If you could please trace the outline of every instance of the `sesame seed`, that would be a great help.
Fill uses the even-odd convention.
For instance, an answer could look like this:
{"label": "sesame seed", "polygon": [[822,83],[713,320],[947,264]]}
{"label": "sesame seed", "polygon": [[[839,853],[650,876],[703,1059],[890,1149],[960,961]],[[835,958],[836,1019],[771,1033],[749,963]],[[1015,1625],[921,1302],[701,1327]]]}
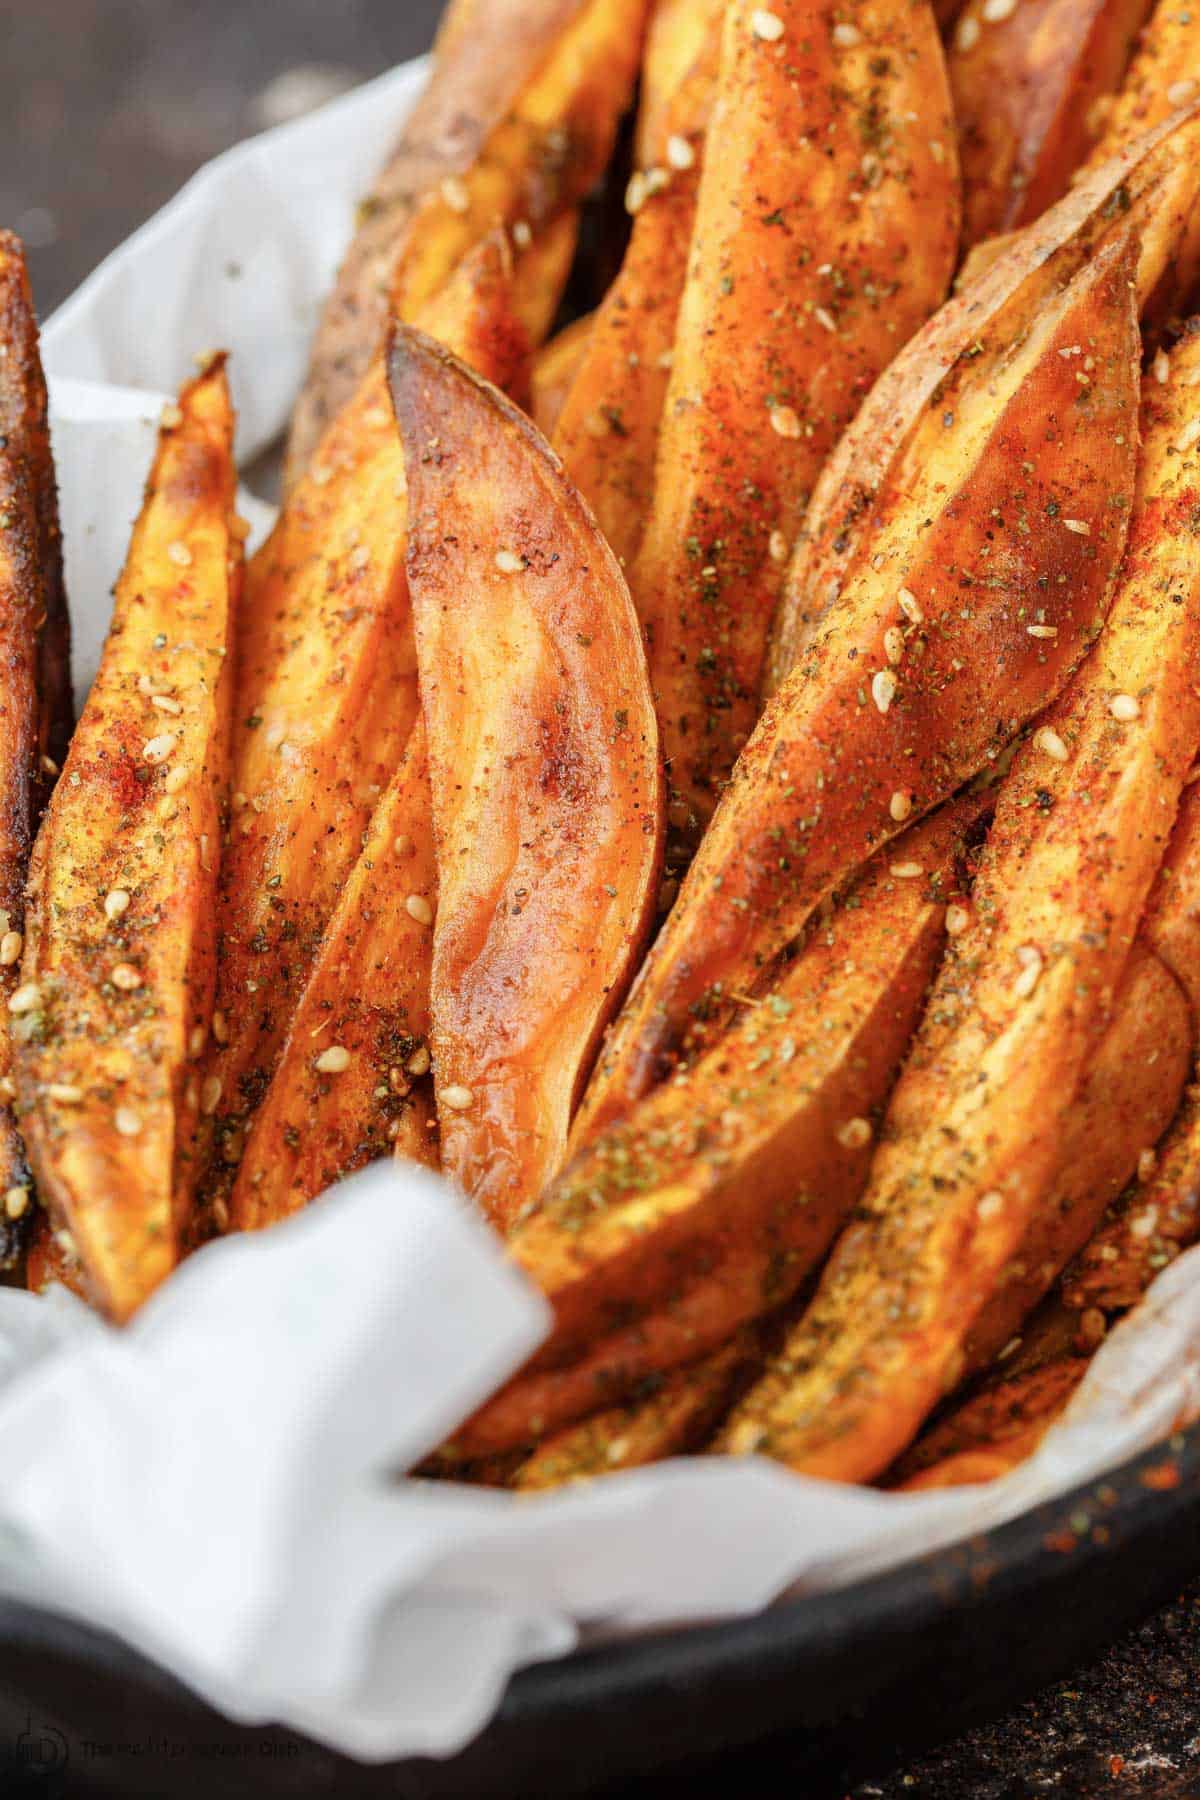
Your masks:
{"label": "sesame seed", "polygon": [[909,621],[916,624],[923,622],[923,612],[915,595],[905,587],[898,590],[897,599],[900,610]]}
{"label": "sesame seed", "polygon": [[511,234],[514,244],[521,249],[529,248],[533,240],[532,228],[528,222],[524,219],[515,221],[511,229]]}
{"label": "sesame seed", "polygon": [[625,209],[632,216],[636,216],[643,207],[648,193],[645,175],[639,171],[635,171],[628,181],[625,194]]}
{"label": "sesame seed", "polygon": [[465,1111],[473,1105],[474,1095],[471,1089],[462,1085],[452,1084],[441,1089],[438,1096],[440,1103],[454,1111]]}
{"label": "sesame seed", "polygon": [[227,1021],[224,1012],[218,1009],[212,1013],[211,1027],[213,1037],[218,1045],[222,1046],[229,1042],[229,1034]]}
{"label": "sesame seed", "polygon": [[899,879],[912,879],[920,877],[924,871],[921,864],[911,861],[903,861],[891,864],[890,872],[893,877]]}
{"label": "sesame seed", "polygon": [[328,1047],[317,1058],[314,1065],[317,1072],[324,1074],[338,1074],[343,1072],[350,1066],[351,1058],[350,1052],[343,1046],[335,1044]]}
{"label": "sesame seed", "polygon": [[1182,79],[1171,84],[1166,91],[1166,99],[1171,106],[1181,106],[1191,99],[1196,89],[1196,81],[1192,79]]}
{"label": "sesame seed", "polygon": [[650,167],[645,171],[646,193],[648,198],[661,191],[669,185],[670,177],[668,172],[660,167]]}
{"label": "sesame seed", "polygon": [[782,563],[787,560],[789,553],[789,545],[787,537],[781,530],[776,529],[771,532],[768,545],[769,553],[771,560],[777,563]]}
{"label": "sesame seed", "polygon": [[666,159],[671,168],[681,172],[691,169],[695,162],[695,149],[686,137],[677,134],[669,137],[666,147]]}
{"label": "sesame seed", "polygon": [[10,1220],[17,1220],[25,1214],[29,1204],[29,1190],[22,1186],[16,1185],[5,1190],[4,1201],[5,1213]]}
{"label": "sesame seed", "polygon": [[1153,1236],[1159,1221],[1159,1209],[1155,1205],[1144,1209],[1130,1222],[1129,1231],[1131,1236],[1139,1240],[1144,1240]]}
{"label": "sesame seed", "polygon": [[841,1124],[837,1129],[835,1135],[839,1144],[848,1149],[862,1149],[872,1140],[872,1128],[867,1118],[855,1116]]}
{"label": "sesame seed", "polygon": [[192,553],[188,546],[181,540],[176,540],[168,545],[166,554],[169,560],[175,565],[182,568],[191,566],[193,559]]}
{"label": "sesame seed", "polygon": [[54,1231],[54,1238],[60,1249],[66,1257],[73,1259],[77,1257],[77,1251],[74,1239],[70,1231],[64,1228]]}
{"label": "sesame seed", "polygon": [[872,675],[871,690],[873,702],[881,715],[886,715],[896,693],[896,680],[889,670],[881,670]]}
{"label": "sesame seed", "polygon": [[188,1042],[189,1055],[193,1058],[198,1057],[203,1051],[206,1040],[206,1034],[203,1026],[196,1026],[191,1031]]}
{"label": "sesame seed", "polygon": [[174,794],[178,792],[187,784],[189,777],[189,770],[186,764],[179,764],[167,769],[163,785],[167,794]]}
{"label": "sesame seed", "polygon": [[211,1116],[215,1113],[220,1101],[222,1093],[222,1080],[216,1076],[209,1076],[204,1081],[201,1088],[200,1105],[201,1112],[206,1116]]}
{"label": "sesame seed", "polygon": [[831,333],[836,333],[837,329],[836,321],[826,308],[818,306],[814,308],[814,318],[825,330]]}
{"label": "sesame seed", "polygon": [[885,652],[888,662],[897,666],[902,660],[904,652],[904,639],[902,629],[897,626],[891,626],[884,631],[883,643]]}
{"label": "sesame seed", "polygon": [[1064,518],[1062,522],[1065,529],[1077,535],[1090,535],[1091,525],[1086,521],[1070,518]]}
{"label": "sesame seed", "polygon": [[66,1083],[52,1082],[47,1084],[45,1091],[49,1099],[53,1102],[65,1105],[76,1105],[81,1103],[84,1097],[82,1088],[74,1084]]}
{"label": "sesame seed", "polygon": [[219,1232],[223,1233],[227,1231],[229,1223],[229,1209],[224,1197],[219,1195],[214,1198],[212,1205],[212,1214],[213,1220]]}
{"label": "sesame seed", "polygon": [[142,1121],[140,1115],[133,1109],[127,1106],[118,1106],[114,1113],[114,1125],[119,1134],[128,1137],[135,1137],[140,1134],[142,1127]]}
{"label": "sesame seed", "polygon": [[989,23],[997,23],[1002,22],[1012,16],[1016,9],[1017,0],[985,0],[982,9],[982,18]]}
{"label": "sesame seed", "polygon": [[405,907],[410,917],[420,924],[428,926],[433,922],[433,909],[429,901],[423,895],[411,894],[406,898]]}
{"label": "sesame seed", "polygon": [[35,982],[28,982],[18,987],[8,999],[7,1008],[11,1014],[20,1015],[36,1010],[41,1004],[41,990]]}
{"label": "sesame seed", "polygon": [[897,790],[892,793],[889,804],[890,817],[897,823],[903,823],[910,815],[912,811],[912,798],[906,790]]}
{"label": "sesame seed", "polygon": [[495,553],[494,563],[499,572],[506,575],[513,575],[521,573],[526,566],[524,557],[508,549],[501,549]]}
{"label": "sesame seed", "polygon": [[110,976],[111,984],[124,991],[134,991],[142,986],[142,978],[137,968],[128,963],[119,963],[113,967]]}
{"label": "sesame seed", "polygon": [[661,370],[669,371],[673,368],[674,360],[674,350],[669,348],[662,351],[656,359],[656,366]]}
{"label": "sesame seed", "polygon": [[838,23],[833,28],[831,34],[832,41],[838,48],[852,48],[861,41],[861,34],[856,27],[848,23]]}
{"label": "sesame seed", "polygon": [[755,37],[764,42],[777,42],[783,35],[785,27],[782,19],[773,12],[759,9],[751,13],[750,20],[751,29]]}
{"label": "sesame seed", "polygon": [[1200,419],[1194,419],[1187,424],[1179,434],[1176,446],[1177,450],[1182,453],[1191,449],[1200,437]]}
{"label": "sesame seed", "polygon": [[9,930],[0,937],[0,966],[11,966],[19,960],[23,949],[23,935],[20,931]]}
{"label": "sesame seed", "polygon": [[309,478],[313,485],[324,487],[332,480],[334,472],[333,468],[324,464],[312,466],[309,472]]}
{"label": "sesame seed", "polygon": [[405,1068],[410,1075],[417,1077],[427,1074],[431,1066],[431,1056],[428,1047],[424,1045],[419,1045],[406,1061]]}
{"label": "sesame seed", "polygon": [[106,916],[110,921],[114,921],[126,912],[130,904],[130,895],[126,890],[117,888],[109,891],[105,898],[104,907]]}
{"label": "sesame seed", "polygon": [[1165,349],[1160,348],[1155,355],[1153,362],[1153,373],[1156,380],[1160,385],[1165,385],[1169,378],[1170,366],[1168,354]]}
{"label": "sesame seed", "polygon": [[1036,639],[1049,640],[1055,639],[1059,633],[1056,625],[1040,624],[1031,624],[1026,627],[1027,634]]}
{"label": "sesame seed", "polygon": [[956,35],[956,48],[963,53],[969,53],[977,44],[981,34],[981,30],[978,20],[972,16],[968,16],[961,21],[958,27]]}
{"label": "sesame seed", "polygon": [[42,771],[52,777],[59,775],[59,766],[55,760],[47,754],[42,753],[39,760]]}
{"label": "sesame seed", "polygon": [[176,403],[168,403],[163,406],[160,415],[160,426],[164,429],[170,430],[182,425],[184,416],[181,408]]}
{"label": "sesame seed", "polygon": [[1025,945],[1018,948],[1016,954],[1020,970],[1013,988],[1014,994],[1019,998],[1030,997],[1037,986],[1043,969],[1043,960],[1040,952],[1035,946]]}
{"label": "sesame seed", "polygon": [[397,857],[409,854],[414,847],[413,839],[407,834],[397,834],[393,841],[392,848]]}
{"label": "sesame seed", "polygon": [[1034,735],[1033,742],[1037,748],[1057,762],[1064,763],[1068,760],[1069,754],[1068,747],[1060,735],[1050,727],[1042,727]]}
{"label": "sesame seed", "polygon": [[801,434],[801,426],[799,418],[794,409],[785,405],[775,405],[769,408],[770,425],[777,435],[786,439],[798,439]]}
{"label": "sesame seed", "polygon": [[984,1220],[995,1216],[1003,1209],[1004,1203],[1003,1195],[999,1191],[992,1190],[981,1196],[976,1206],[976,1212],[979,1219]]}
{"label": "sesame seed", "polygon": [[144,760],[150,763],[158,763],[164,761],[174,747],[175,739],[169,734],[162,734],[146,741],[143,746],[143,754]]}
{"label": "sesame seed", "polygon": [[468,190],[462,181],[454,176],[447,176],[440,184],[441,197],[449,209],[458,214],[465,214],[470,209],[470,198]]}
{"label": "sesame seed", "polygon": [[951,904],[947,908],[945,916],[945,927],[948,935],[955,936],[962,934],[970,924],[970,912],[965,906],[958,904]]}
{"label": "sesame seed", "polygon": [[586,433],[597,440],[607,437],[609,433],[609,422],[603,413],[593,410],[586,414],[583,422]]}
{"label": "sesame seed", "polygon": [[1157,1167],[1157,1156],[1155,1150],[1151,1147],[1147,1147],[1140,1152],[1137,1164],[1137,1177],[1140,1182],[1147,1182],[1153,1175]]}
{"label": "sesame seed", "polygon": [[1139,701],[1133,696],[1126,694],[1117,694],[1109,701],[1109,710],[1111,715],[1116,721],[1125,723],[1132,722],[1138,718],[1140,713]]}
{"label": "sesame seed", "polygon": [[1093,1307],[1084,1309],[1080,1316],[1078,1335],[1085,1348],[1094,1349],[1102,1342],[1107,1334],[1107,1322],[1104,1312],[1098,1308]]}

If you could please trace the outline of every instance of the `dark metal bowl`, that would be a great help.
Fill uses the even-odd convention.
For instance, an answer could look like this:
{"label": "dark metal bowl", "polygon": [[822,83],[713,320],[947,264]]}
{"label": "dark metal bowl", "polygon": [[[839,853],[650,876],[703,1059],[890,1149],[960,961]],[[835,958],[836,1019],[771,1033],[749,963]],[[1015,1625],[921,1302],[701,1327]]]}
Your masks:
{"label": "dark metal bowl", "polygon": [[998,1712],[1066,1670],[1159,1606],[1200,1570],[1200,1425],[1108,1476],[984,1535],[838,1592],[782,1604],[748,1620],[652,1635],[528,1668],[513,1679],[497,1717],[481,1737],[448,1763],[418,1760],[365,1768],[280,1729],[243,1729],[226,1722],[171,1676],[115,1639],[74,1622],[13,1603],[0,1603],[0,1794],[53,1800],[76,1795],[185,1800],[220,1792],[224,1800],[376,1796],[428,1797],[582,1795],[654,1775],[679,1774],[737,1751],[738,1786],[753,1788],[751,1757],[787,1755],[789,1775],[808,1770],[829,1792]]}

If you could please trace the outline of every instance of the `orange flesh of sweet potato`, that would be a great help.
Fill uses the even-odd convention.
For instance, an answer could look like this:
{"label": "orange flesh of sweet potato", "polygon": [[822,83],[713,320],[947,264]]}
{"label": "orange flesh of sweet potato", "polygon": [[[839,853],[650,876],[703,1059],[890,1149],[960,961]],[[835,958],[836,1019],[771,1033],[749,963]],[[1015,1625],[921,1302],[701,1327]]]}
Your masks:
{"label": "orange flesh of sweet potato", "polygon": [[520,1491],[545,1490],[636,1467],[700,1448],[731,1402],[741,1382],[754,1367],[761,1339],[753,1328],[694,1365],[674,1371],[652,1385],[650,1392],[547,1437],[516,1472],[508,1484]]}
{"label": "orange flesh of sweet potato", "polygon": [[544,437],[552,438],[564,405],[585,354],[594,316],[587,314],[561,329],[536,356],[533,367],[530,415]]}
{"label": "orange flesh of sweet potato", "polygon": [[914,427],[909,485],[893,498],[831,613],[769,705],[744,754],[628,1002],[606,1045],[576,1128],[579,1143],[667,1075],[697,1007],[745,988],[798,932],[818,901],[902,827],[897,819],[932,808],[1008,744],[1021,726],[1059,692],[1104,617],[1126,535],[1137,433],[1138,334],[1130,287],[1133,247],[1117,240],[1029,318],[1014,322],[1008,355],[975,380],[970,356],[959,359],[943,382],[941,401]]}
{"label": "orange flesh of sweet potato", "polygon": [[630,585],[648,633],[650,663],[672,792],[704,821],[757,717],[767,636],[790,547],[820,465],[883,366],[944,296],[952,269],[957,222],[957,174],[944,65],[931,11],[903,0],[857,0],[834,19],[811,0],[789,0],[773,10],[783,32],[757,32],[761,8],[732,0],[727,10],[711,132],[722,153],[705,161],[659,439],[652,503]]}
{"label": "orange flesh of sweet potato", "polygon": [[341,893],[295,1013],[279,1065],[250,1132],[229,1207],[235,1229],[261,1228],[284,1217],[363,1164],[394,1151],[436,1166],[437,1146],[428,1069],[430,926],[423,913],[437,903],[424,726],[418,718],[405,755],[377,807],[357,861]]}
{"label": "orange flesh of sweet potato", "polygon": [[[641,538],[654,480],[655,456],[691,242],[704,141],[714,91],[721,38],[719,18],[665,109],[660,136],[652,142],[649,169],[634,176],[630,193],[641,183],[631,234],[620,271],[595,314],[581,362],[557,423],[553,442],[572,480],[592,507],[601,530],[624,568],[631,566]],[[672,165],[689,156],[693,159],[683,169]]]}
{"label": "orange flesh of sweet potato", "polygon": [[1193,1046],[1192,1019],[1185,996],[1173,976],[1140,938],[1130,956],[1114,1004],[1112,1020],[1097,1046],[1067,1122],[1057,1175],[1017,1253],[965,1341],[966,1373],[981,1369],[1007,1344],[1068,1263],[1089,1241],[1106,1211],[1136,1170],[1142,1152],[1155,1144],[1174,1116],[1190,1068]]}
{"label": "orange flesh of sweet potato", "polygon": [[1191,394],[1179,378],[1162,388],[1151,375],[1142,412],[1143,443],[1128,551],[1109,621],[1092,658],[1017,757],[1003,789],[973,895],[971,925],[954,943],[927,1010],[936,1033],[946,1011],[957,1021],[936,1060],[916,1068],[923,1117],[897,1084],[907,1131],[884,1139],[858,1218],[837,1245],[815,1299],[769,1375],[741,1403],[721,1440],[728,1451],[761,1448],[800,1469],[838,1480],[870,1479],[891,1462],[963,1370],[965,1340],[1020,1247],[1050,1187],[1068,1121],[1170,832],[1183,780],[1200,734],[1200,567],[1188,543],[1200,454],[1179,449]]}
{"label": "orange flesh of sweet potato", "polygon": [[792,564],[774,630],[767,689],[774,693],[841,594],[895,495],[907,492],[925,447],[917,427],[927,410],[936,407],[941,385],[965,355],[971,357],[976,381],[984,383],[998,373],[1009,350],[1039,308],[1109,241],[1130,238],[1138,244],[1137,298],[1140,311],[1155,306],[1165,290],[1173,296],[1200,183],[1200,117],[1194,112],[1166,123],[1081,178],[1077,187],[1037,222],[1015,236],[978,282],[955,295],[898,355],[877,383],[824,466]]}
{"label": "orange flesh of sweet potato", "polygon": [[476,1454],[530,1438],[532,1419],[558,1424],[629,1392],[647,1376],[722,1343],[744,1322],[784,1304],[819,1260],[867,1179],[872,1118],[882,1106],[917,1019],[942,944],[945,907],[955,891],[958,842],[981,808],[974,799],[949,807],[906,837],[894,866],[922,873],[894,875],[890,857],[876,863],[782,973],[772,993],[749,1006],[718,1046],[679,1077],[653,1092],[629,1118],[585,1147],[510,1243],[511,1254],[554,1306],[555,1330],[533,1359],[455,1438]]}
{"label": "orange flesh of sweet potato", "polygon": [[1158,0],[1120,87],[1104,119],[1103,130],[1088,160],[1093,167],[1136,139],[1142,133],[1170,118],[1177,109],[1193,102],[1200,93],[1200,46],[1189,11],[1172,0]]}
{"label": "orange flesh of sweet potato", "polygon": [[1149,0],[1023,0],[1000,21],[989,21],[984,0],[968,0],[952,37],[947,60],[957,119],[964,191],[964,247],[1035,219],[1066,190],[1072,174],[1095,144],[1096,105],[1117,88],[1129,60],[1135,36],[1145,16]]}
{"label": "orange flesh of sweet potato", "polygon": [[[615,131],[637,70],[647,0],[459,0],[443,23],[430,82],[406,123],[401,139],[361,212],[359,226],[326,307],[314,342],[308,376],[294,416],[285,472],[287,490],[301,478],[326,429],[350,400],[383,345],[390,313],[424,325],[424,311],[472,247],[498,225],[528,227],[534,239],[585,196],[608,162]],[[513,239],[519,256],[523,229]]]}
{"label": "orange flesh of sweet potato", "polygon": [[656,0],[650,13],[640,74],[640,88],[634,154],[637,167],[644,169],[660,164],[671,129],[667,119],[676,95],[705,46],[714,28],[719,28],[726,0]]}
{"label": "orange flesh of sweet potato", "polygon": [[221,359],[182,392],[174,423],[165,424],[127,562],[116,590],[112,622],[99,669],[33,852],[21,987],[10,999],[23,1130],[43,1200],[75,1242],[90,1295],[113,1319],[124,1320],[170,1270],[177,1258],[195,1176],[194,1137],[199,1095],[197,1055],[209,1028],[215,971],[215,895],[228,770],[231,681],[226,657],[241,580],[241,533],[234,521],[233,418]]}
{"label": "orange flesh of sweet potato", "polygon": [[[417,671],[405,574],[405,468],[381,359],[328,434],[310,472],[289,498],[271,536],[250,564],[239,648],[233,751],[233,820],[221,873],[218,1009],[226,1029],[210,1046],[203,1074],[210,1103],[203,1138],[208,1216],[198,1226],[221,1225],[248,1120],[263,1097],[318,944],[355,860],[379,796],[397,767],[418,713]],[[476,248],[431,310],[430,323],[448,342],[498,380],[521,384],[527,362],[528,342],[511,315],[509,277],[502,247],[492,238]]]}
{"label": "orange flesh of sweet potato", "polygon": [[[40,758],[46,751],[55,688],[53,650],[56,606],[66,621],[54,479],[46,423],[46,398],[38,351],[37,327],[20,242],[0,231],[0,667],[3,671],[0,721],[0,1001],[6,1002],[18,984],[27,869],[36,815],[47,785]],[[32,1204],[23,1146],[9,1101],[13,1098],[10,1016],[3,1010],[0,1021],[0,1267],[15,1263]]]}
{"label": "orange flesh of sweet potato", "polygon": [[500,1227],[537,1196],[561,1157],[571,1114],[607,1016],[620,997],[648,927],[659,863],[662,802],[657,736],[640,632],[619,567],[556,459],[524,416],[425,336],[398,327],[389,363],[392,394],[405,451],[410,511],[408,571],[428,745],[439,890],[433,949],[431,1012],[443,1165]]}

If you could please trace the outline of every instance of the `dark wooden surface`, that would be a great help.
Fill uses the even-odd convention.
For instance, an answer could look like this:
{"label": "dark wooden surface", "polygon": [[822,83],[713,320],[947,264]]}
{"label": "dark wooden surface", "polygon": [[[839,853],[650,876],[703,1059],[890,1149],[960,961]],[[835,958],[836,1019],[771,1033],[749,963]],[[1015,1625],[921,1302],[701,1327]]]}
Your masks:
{"label": "dark wooden surface", "polygon": [[[5,102],[0,113],[0,221],[25,235],[40,306],[46,313],[205,160],[236,140],[427,47],[442,0],[204,0],[43,0],[35,6],[10,0],[0,10]],[[1200,1588],[1082,1671],[1003,1721],[855,1789],[856,1800],[1021,1800],[1028,1796],[1155,1796],[1159,1800],[1200,1798]],[[720,1782],[767,1799],[840,1800],[836,1773],[821,1794],[801,1788],[784,1752],[741,1761]]]}

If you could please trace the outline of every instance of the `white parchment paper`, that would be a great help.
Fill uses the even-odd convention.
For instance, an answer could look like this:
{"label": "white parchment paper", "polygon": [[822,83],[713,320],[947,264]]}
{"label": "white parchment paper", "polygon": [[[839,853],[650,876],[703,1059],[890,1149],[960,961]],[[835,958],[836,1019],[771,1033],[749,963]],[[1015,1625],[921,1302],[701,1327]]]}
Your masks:
{"label": "white parchment paper", "polygon": [[[751,1612],[791,1586],[810,1590],[846,1581],[991,1525],[1117,1464],[1200,1411],[1200,1251],[1179,1259],[1104,1346],[1065,1416],[1025,1467],[982,1490],[891,1496],[799,1479],[766,1462],[690,1461],[614,1477],[562,1495],[520,1497],[398,1478],[525,1358],[545,1330],[545,1309],[446,1185],[425,1173],[377,1164],[272,1233],[214,1244],[191,1260],[121,1334],[69,1298],[0,1293],[0,1583],[17,1594],[105,1625],[169,1666],[233,1719],[283,1722],[366,1759],[453,1752],[484,1725],[515,1667],[570,1650],[580,1634]],[[250,458],[283,428],[317,310],[341,254],[354,211],[422,78],[411,64],[323,110],[222,156],[96,272],[44,331],[81,689],[91,674],[150,459],[157,412],[205,349],[229,347],[243,458]]]}

